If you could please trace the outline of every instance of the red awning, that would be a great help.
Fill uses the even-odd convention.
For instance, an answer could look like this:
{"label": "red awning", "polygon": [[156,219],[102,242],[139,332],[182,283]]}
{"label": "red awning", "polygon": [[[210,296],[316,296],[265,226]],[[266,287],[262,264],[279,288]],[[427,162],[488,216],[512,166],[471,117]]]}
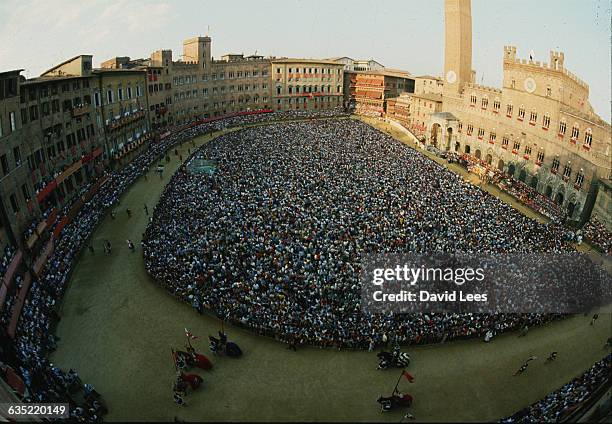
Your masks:
{"label": "red awning", "polygon": [[57,186],[57,182],[58,181],[54,180],[46,185],[45,188],[38,193],[36,197],[38,202],[41,203]]}
{"label": "red awning", "polygon": [[0,286],[0,312],[4,310],[4,305],[6,298],[8,290],[7,287],[3,284],[1,285]]}
{"label": "red awning", "polygon": [[30,288],[31,282],[31,277],[29,273],[26,273],[22,286],[17,295],[16,302],[13,307],[11,319],[7,330],[7,334],[14,339],[16,330],[19,320],[24,303]]}

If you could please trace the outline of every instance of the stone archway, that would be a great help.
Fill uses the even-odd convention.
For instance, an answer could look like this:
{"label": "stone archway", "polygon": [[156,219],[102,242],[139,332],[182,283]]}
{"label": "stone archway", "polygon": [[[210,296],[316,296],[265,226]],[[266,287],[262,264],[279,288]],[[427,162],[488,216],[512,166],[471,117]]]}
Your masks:
{"label": "stone archway", "polygon": [[493,158],[491,154],[487,154],[486,157],[486,162],[489,166],[490,165],[492,164]]}
{"label": "stone archway", "polygon": [[564,194],[563,191],[560,190],[556,195],[554,200],[556,204],[560,206],[563,205],[564,198]]}
{"label": "stone archway", "polygon": [[530,187],[537,190],[537,186],[539,181],[537,176],[533,176],[531,179],[530,183]]}
{"label": "stone archway", "polygon": [[508,167],[508,174],[512,176],[514,176],[516,169],[515,165],[511,163]]}
{"label": "stone archway", "polygon": [[453,131],[452,127],[449,126],[447,129],[446,134],[446,138],[445,149],[450,151],[452,138]]}
{"label": "stone archway", "polygon": [[503,160],[501,158],[498,162],[497,168],[499,171],[503,171],[504,169],[505,164]]}
{"label": "stone archway", "polygon": [[549,198],[552,198],[552,195],[553,189],[549,184],[546,188],[545,192],[545,196]]}
{"label": "stone archway", "polygon": [[573,216],[576,211],[576,204],[575,199],[574,199],[569,202],[568,201],[567,210],[568,216],[571,218],[573,218]]}
{"label": "stone archway", "polygon": [[526,182],[527,173],[523,168],[520,172],[518,180],[524,183]]}
{"label": "stone archway", "polygon": [[441,129],[441,125],[437,123],[433,123],[431,128],[430,137],[430,144],[434,146],[434,147],[438,147],[439,135],[440,135],[442,131]]}
{"label": "stone archway", "polygon": [[470,154],[471,149],[469,145],[465,145],[465,152],[466,154]]}
{"label": "stone archway", "polygon": [[456,141],[458,142],[455,142],[455,146],[454,150],[457,152],[461,151],[460,150],[460,142]]}
{"label": "stone archway", "polygon": [[475,157],[478,159],[482,158],[481,157],[481,153],[480,149],[477,149],[475,153]]}

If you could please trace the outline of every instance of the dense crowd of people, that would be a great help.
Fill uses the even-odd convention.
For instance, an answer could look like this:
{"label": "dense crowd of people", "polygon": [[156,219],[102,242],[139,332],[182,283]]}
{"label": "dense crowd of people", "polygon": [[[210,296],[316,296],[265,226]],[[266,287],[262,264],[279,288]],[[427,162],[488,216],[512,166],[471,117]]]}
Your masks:
{"label": "dense crowd of people", "polygon": [[604,253],[608,255],[612,255],[612,233],[596,217],[592,217],[585,225],[583,228],[583,234],[587,239]]}
{"label": "dense crowd of people", "polygon": [[267,335],[322,346],[366,348],[372,343],[380,344],[384,337],[392,337],[401,343],[426,343],[454,337],[483,336],[490,330],[496,333],[558,318],[553,314],[473,315],[469,314],[373,315],[360,310],[359,258],[365,253],[409,252],[521,253],[574,251],[565,239],[564,229],[558,225],[537,223],[415,151],[365,124],[353,120],[288,123],[264,128],[253,128],[223,136],[196,153],[201,158],[216,162],[218,168],[213,175],[190,172],[187,165],[177,172],[163,193],[142,241],[147,271],[161,285],[186,302],[200,304],[231,321]]}
{"label": "dense crowd of people", "polygon": [[[97,400],[91,397],[92,387],[78,383],[79,390],[75,391],[75,381],[81,381],[75,371],[65,372],[52,365],[46,356],[55,349],[57,340],[53,333],[53,326],[58,318],[55,307],[62,297],[76,256],[83,247],[100,219],[107,210],[119,201],[120,195],[156,161],[163,158],[169,148],[197,136],[230,127],[276,120],[287,120],[306,117],[303,113],[272,113],[268,114],[241,116],[193,126],[149,145],[145,151],[120,170],[104,174],[108,179],[82,208],[54,241],[54,249],[39,277],[34,276],[19,318],[14,342],[7,336],[7,330],[22,282],[22,274],[16,276],[14,292],[6,299],[2,313],[0,335],[3,341],[0,351],[0,369],[4,370],[8,367],[14,369],[24,382],[26,388],[23,400],[27,402],[68,402],[72,405],[71,416],[81,422],[98,421],[104,408]],[[66,204],[47,232],[52,233],[56,225],[72,208],[73,204]],[[343,115],[342,110],[314,112],[311,117],[326,117]],[[80,187],[74,201],[78,200],[93,187],[93,181]],[[6,252],[6,261],[10,262],[14,248],[9,247]]]}
{"label": "dense crowd of people", "polygon": [[609,380],[612,369],[612,354],[608,354],[606,357],[596,363],[582,375],[576,378],[558,390],[548,395],[543,399],[512,415],[499,421],[504,424],[517,423],[526,423],[561,422],[570,414],[589,400],[593,393]]}
{"label": "dense crowd of people", "polygon": [[[181,167],[165,190],[144,236],[143,247],[148,272],[176,296],[198,307],[204,307],[263,334],[278,336],[287,341],[325,346],[366,348],[392,337],[400,343],[432,343],[448,338],[477,336],[535,325],[560,317],[552,314],[514,314],[494,315],[428,314],[405,316],[375,316],[359,310],[358,255],[370,251],[451,251],[503,253],[512,252],[571,252],[558,226],[538,224],[380,132],[352,120],[322,120],[305,123],[285,123],[263,129],[254,128],[228,134],[196,153],[216,162],[218,171],[212,175],[194,174]],[[63,372],[46,358],[58,342],[52,330],[58,318],[54,309],[64,293],[75,258],[106,211],[117,203],[122,193],[153,164],[163,158],[169,148],[197,136],[235,126],[305,118],[344,116],[341,110],[314,112],[295,111],[235,117],[193,126],[155,142],[123,169],[106,174],[107,180],[62,231],[40,276],[34,276],[18,324],[14,342],[0,346],[0,368],[13,367],[26,385],[25,402],[69,402],[72,416],[79,421],[98,421],[105,408],[89,397],[92,387],[82,384],[75,371]],[[16,299],[14,295],[7,297],[0,324],[4,334]],[[49,233],[72,206],[66,205],[48,229]],[[81,187],[75,201],[92,188],[91,183]],[[23,280],[19,274],[14,282],[18,292]]]}

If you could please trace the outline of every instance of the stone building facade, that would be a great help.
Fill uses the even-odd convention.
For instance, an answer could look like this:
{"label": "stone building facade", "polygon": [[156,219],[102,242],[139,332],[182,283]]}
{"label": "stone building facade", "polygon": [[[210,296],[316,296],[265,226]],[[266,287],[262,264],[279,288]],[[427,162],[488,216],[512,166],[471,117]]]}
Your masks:
{"label": "stone building facade", "polygon": [[271,60],[272,105],[272,109],[279,111],[294,109],[308,110],[323,109],[330,109],[343,106],[343,64],[332,61],[325,60],[280,58]]}
{"label": "stone building facade", "polygon": [[506,46],[503,50],[503,84],[501,89],[474,84],[474,73],[471,69],[471,13],[469,0],[446,0],[445,78],[442,102],[442,114],[432,114],[427,121],[427,142],[445,150],[467,153],[517,178],[556,202],[571,219],[583,219],[593,201],[595,190],[599,180],[611,178],[611,153],[610,125],[595,114],[588,100],[589,86],[565,68],[563,53],[551,51],[549,63],[517,58],[515,46]]}
{"label": "stone building facade", "polygon": [[355,113],[366,116],[377,117],[384,117],[386,113],[387,101],[397,97],[402,93],[413,93],[415,84],[414,78],[407,72],[386,69],[382,71],[352,72],[345,72],[348,83],[349,93],[347,103],[354,108]]}
{"label": "stone building facade", "polygon": [[331,58],[328,60],[344,64],[344,71],[365,71],[382,70],[386,67],[374,59],[360,59],[356,60],[346,56],[344,57],[339,57]]}

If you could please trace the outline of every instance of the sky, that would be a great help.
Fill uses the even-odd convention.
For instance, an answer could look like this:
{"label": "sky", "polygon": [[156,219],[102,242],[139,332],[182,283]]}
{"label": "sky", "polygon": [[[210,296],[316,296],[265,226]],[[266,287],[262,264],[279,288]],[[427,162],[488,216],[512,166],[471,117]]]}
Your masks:
{"label": "sky", "polygon": [[[322,58],[341,56],[366,59],[373,58],[388,67],[405,70],[415,75],[426,74],[441,75],[443,71],[444,29],[444,0],[229,0],[0,0],[0,70],[23,69],[25,77],[34,77],[50,67],[78,54],[94,54],[94,65],[115,56],[147,57],[156,49],[173,49],[174,61],[180,58],[183,39],[200,35],[211,35],[214,58],[229,53]],[[472,0],[473,64],[479,84],[501,87],[503,45],[515,45],[519,58],[527,58],[533,49],[535,60],[548,62],[550,49],[565,52],[565,67],[590,85],[590,101],[598,114],[610,123],[611,93],[611,0]]]}

